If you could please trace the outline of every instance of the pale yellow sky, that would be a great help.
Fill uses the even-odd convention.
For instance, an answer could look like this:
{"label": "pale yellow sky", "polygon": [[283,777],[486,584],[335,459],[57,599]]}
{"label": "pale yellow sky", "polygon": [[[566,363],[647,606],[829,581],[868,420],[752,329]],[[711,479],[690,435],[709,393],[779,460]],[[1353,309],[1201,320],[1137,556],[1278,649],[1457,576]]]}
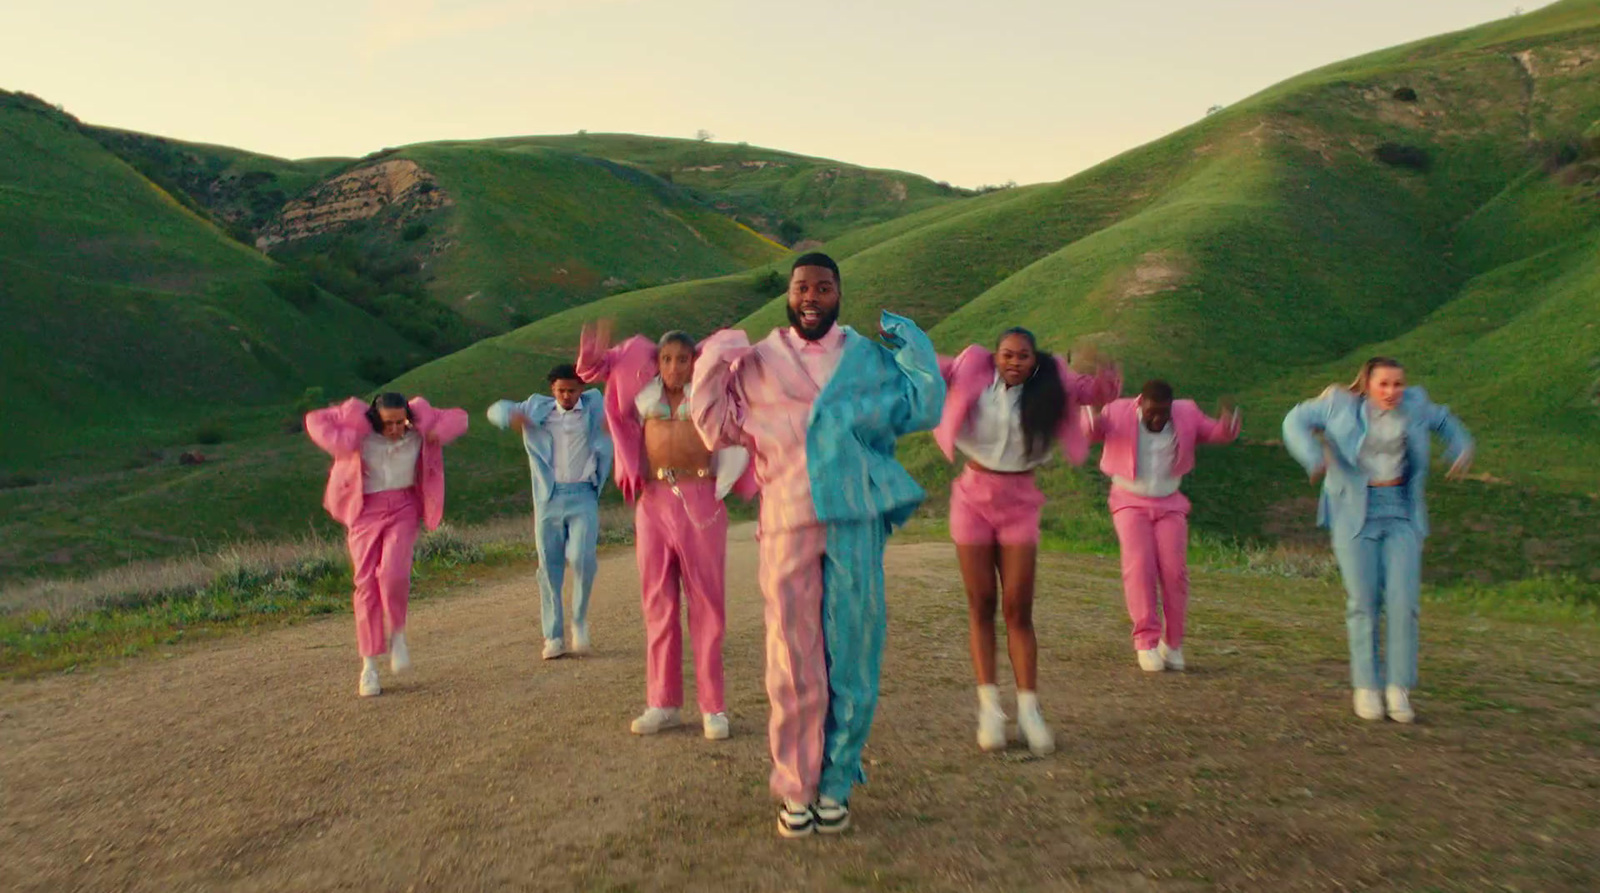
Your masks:
{"label": "pale yellow sky", "polygon": [[914,172],[960,185],[1056,180],[1190,123],[1212,105],[1231,103],[1296,73],[1376,49],[1505,17],[1515,0],[1125,0],[1117,3],[1068,0],[737,2],[726,0],[294,0],[250,4],[220,0],[8,0],[0,14],[0,88],[33,92],[87,121],[290,157],[349,155],[425,140],[592,131],[691,137],[703,127],[723,139]]}

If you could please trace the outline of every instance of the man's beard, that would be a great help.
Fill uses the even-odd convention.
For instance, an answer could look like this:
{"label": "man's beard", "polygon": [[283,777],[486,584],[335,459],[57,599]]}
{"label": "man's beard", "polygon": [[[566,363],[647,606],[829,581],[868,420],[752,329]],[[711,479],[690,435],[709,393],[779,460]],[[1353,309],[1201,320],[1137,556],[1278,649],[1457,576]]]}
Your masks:
{"label": "man's beard", "polygon": [[836,304],[831,310],[823,310],[818,307],[821,316],[815,327],[807,328],[802,324],[800,315],[793,305],[786,304],[788,319],[795,331],[804,339],[808,341],[817,341],[826,335],[836,322],[839,312],[839,308]]}

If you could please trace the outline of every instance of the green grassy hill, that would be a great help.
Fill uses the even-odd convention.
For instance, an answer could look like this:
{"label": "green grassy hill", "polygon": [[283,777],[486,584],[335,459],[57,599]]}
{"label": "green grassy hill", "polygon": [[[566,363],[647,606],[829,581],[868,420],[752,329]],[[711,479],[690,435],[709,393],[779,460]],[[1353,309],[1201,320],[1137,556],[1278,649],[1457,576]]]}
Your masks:
{"label": "green grassy hill", "polygon": [[[1058,353],[1093,344],[1123,362],[1130,388],[1159,375],[1208,405],[1231,395],[1246,408],[1246,443],[1207,451],[1190,482],[1197,553],[1325,547],[1312,527],[1314,491],[1276,442],[1282,412],[1380,351],[1399,355],[1437,399],[1455,407],[1480,439],[1479,479],[1432,485],[1438,535],[1430,544],[1429,574],[1436,580],[1510,579],[1548,572],[1593,576],[1600,554],[1600,476],[1592,457],[1600,426],[1595,401],[1600,360],[1600,0],[1566,0],[1535,12],[1311,71],[1067,180],[953,200],[909,186],[891,218],[876,199],[851,205],[833,192],[840,227],[825,245],[843,264],[847,321],[869,331],[881,306],[912,314],[951,353],[1015,324],[1029,325]],[[613,316],[620,334],[741,325],[756,335],[781,322],[786,251],[717,214],[783,214],[779,203],[817,171],[731,164],[794,157],[742,147],[583,135],[415,146],[356,164],[403,162],[368,182],[410,198],[341,236],[350,254],[378,259],[426,256],[425,289],[484,326],[542,318],[401,375],[393,386],[472,410],[474,429],[451,453],[451,516],[465,521],[527,508],[526,474],[515,439],[487,429],[481,409],[494,399],[541,390],[548,365],[571,357],[583,321]],[[104,485],[139,529],[182,541],[215,542],[221,531],[268,537],[331,526],[316,507],[322,461],[305,442],[278,435],[226,445],[216,466],[119,478]],[[1097,471],[1056,466],[1046,472],[1048,543],[1101,551],[1114,545]],[[41,549],[61,529],[107,530],[90,510],[35,488],[0,494],[0,510],[31,519]],[[922,523],[937,527],[951,470],[923,436],[905,442],[902,456],[934,494]],[[172,546],[130,534],[127,520],[81,554],[158,554]],[[648,265],[678,254],[695,263],[727,263],[713,278],[678,282]],[[209,509],[171,518],[170,505],[238,504],[231,516]],[[576,183],[596,198],[575,206],[557,188]]]}
{"label": "green grassy hill", "polygon": [[[258,229],[274,255],[306,265],[326,288],[353,295],[357,291],[329,274],[329,259],[390,291],[427,295],[486,332],[503,331],[607,295],[736,272],[784,255],[783,242],[817,238],[953,202],[963,193],[910,174],[862,169],[835,162],[741,146],[620,135],[580,136],[427,143],[386,151],[342,168]],[[342,221],[356,198],[371,198],[365,215]],[[423,178],[417,188],[406,187],[400,178]],[[307,213],[329,217],[306,226]]]}
{"label": "green grassy hill", "polygon": [[[847,321],[869,331],[881,306],[911,314],[950,352],[1023,323],[1058,352],[1092,344],[1124,362],[1130,389],[1158,375],[1206,402],[1233,396],[1248,406],[1247,445],[1211,452],[1191,482],[1201,542],[1315,543],[1309,487],[1275,441],[1283,410],[1334,380],[1346,380],[1371,352],[1394,352],[1411,364],[1413,378],[1464,415],[1480,440],[1479,481],[1436,486],[1442,532],[1436,572],[1450,578],[1589,571],[1600,558],[1598,472],[1591,457],[1600,427],[1593,400],[1599,354],[1600,143],[1591,130],[1600,118],[1600,2],[1569,0],[1526,15],[1312,71],[1061,183],[1008,190],[845,233],[826,246],[842,259]],[[580,320],[613,312],[622,331],[657,332],[683,318],[715,325],[707,305],[736,312],[752,294],[728,300],[725,279],[612,298],[415,370],[400,386],[464,394],[475,388],[510,388],[512,367],[537,387],[537,371],[573,345]],[[1112,542],[1098,473],[1057,468],[1045,477],[1055,495],[1049,527],[1057,541],[1104,549]],[[906,459],[938,494],[951,474],[924,437],[905,444]],[[783,322],[782,299],[777,297],[735,323],[757,334]]]}
{"label": "green grassy hill", "polygon": [[803,240],[826,241],[863,226],[883,222],[974,193],[900,171],[874,169],[747,145],[629,135],[588,133],[570,136],[521,137],[487,141],[502,147],[542,146],[633,166],[683,188],[707,204],[775,240],[790,245]]}
{"label": "green grassy hill", "polygon": [[59,467],[77,454],[98,454],[105,445],[135,442],[156,428],[170,438],[220,407],[286,400],[309,385],[343,388],[362,387],[361,362],[366,355],[406,353],[410,345],[376,320],[330,295],[291,286],[280,267],[225,235],[80,131],[70,118],[25,96],[0,93],[0,296],[8,322],[0,333],[4,439],[0,439],[0,465],[12,476],[43,466]]}

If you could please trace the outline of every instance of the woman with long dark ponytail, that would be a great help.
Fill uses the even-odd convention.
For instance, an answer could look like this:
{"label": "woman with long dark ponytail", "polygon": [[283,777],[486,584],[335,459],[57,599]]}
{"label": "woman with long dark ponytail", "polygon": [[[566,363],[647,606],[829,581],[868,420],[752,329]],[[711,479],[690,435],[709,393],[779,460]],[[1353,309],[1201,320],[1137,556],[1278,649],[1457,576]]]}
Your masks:
{"label": "woman with long dark ponytail", "polygon": [[978,744],[985,751],[1001,750],[1007,745],[1006,716],[1000,705],[996,679],[995,614],[998,606],[1004,612],[1007,644],[1017,686],[1017,721],[1030,750],[1041,756],[1054,750],[1054,736],[1042,717],[1037,696],[1037,645],[1031,617],[1043,495],[1034,483],[1034,469],[1048,461],[1057,445],[1074,465],[1082,462],[1088,451],[1079,406],[1100,405],[1116,397],[1122,384],[1115,367],[1100,367],[1093,376],[1071,372],[1066,363],[1039,349],[1033,333],[1014,327],[1002,333],[994,352],[974,344],[953,360],[940,359],[948,391],[941,421],[934,434],[946,457],[954,461],[957,448],[967,456],[967,464],[951,488],[950,526],[968,596],[971,657],[978,680]]}

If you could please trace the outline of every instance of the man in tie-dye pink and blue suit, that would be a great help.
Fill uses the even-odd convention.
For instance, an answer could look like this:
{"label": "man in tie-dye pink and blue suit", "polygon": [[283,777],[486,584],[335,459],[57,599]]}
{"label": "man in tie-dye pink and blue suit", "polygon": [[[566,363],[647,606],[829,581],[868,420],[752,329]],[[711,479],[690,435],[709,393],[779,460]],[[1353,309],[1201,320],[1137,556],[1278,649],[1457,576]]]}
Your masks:
{"label": "man in tie-dye pink and blue suit", "polygon": [[777,827],[782,837],[841,832],[850,825],[848,801],[853,785],[865,780],[860,758],[875,712],[886,621],[882,556],[889,532],[907,519],[926,495],[894,457],[897,437],[937,425],[946,390],[930,340],[909,320],[884,311],[879,326],[887,347],[838,324],[841,281],[836,263],[824,254],[806,254],[793,264],[787,300],[789,323],[753,346],[742,331],[724,329],[705,340],[695,366],[691,401],[692,419],[709,449],[743,445],[752,455],[761,492],[759,535],[760,573],[767,633],[766,686],[770,704],[771,791],[781,800]]}

